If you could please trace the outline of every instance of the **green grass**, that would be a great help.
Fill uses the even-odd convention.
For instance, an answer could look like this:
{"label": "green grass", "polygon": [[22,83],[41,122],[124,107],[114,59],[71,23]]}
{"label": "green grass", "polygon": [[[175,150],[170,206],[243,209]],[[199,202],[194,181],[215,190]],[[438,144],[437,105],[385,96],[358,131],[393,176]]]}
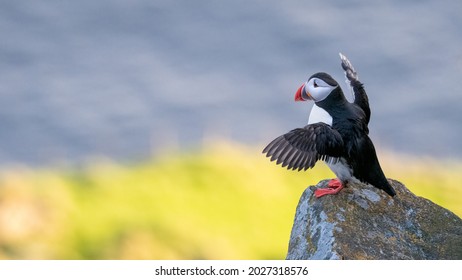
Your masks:
{"label": "green grass", "polygon": [[[62,169],[36,170],[16,168],[0,172],[0,258],[7,259],[284,259],[294,214],[300,195],[306,187],[326,178],[330,178],[334,175],[322,164],[307,172],[288,171],[268,161],[258,149],[223,143],[207,148],[207,152],[169,154],[149,161],[136,164],[123,164],[111,162],[93,162],[80,169],[70,170]],[[381,155],[382,164],[387,176],[404,182],[412,191],[462,215],[462,189],[456,184],[462,176],[462,164],[453,162],[435,162],[429,159],[396,158],[392,155]]]}

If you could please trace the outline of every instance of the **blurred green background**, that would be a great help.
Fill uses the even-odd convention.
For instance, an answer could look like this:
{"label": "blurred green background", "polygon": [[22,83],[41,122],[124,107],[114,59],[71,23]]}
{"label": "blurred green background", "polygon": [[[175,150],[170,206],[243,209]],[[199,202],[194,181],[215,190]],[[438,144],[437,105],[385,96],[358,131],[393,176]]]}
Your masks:
{"label": "blurred green background", "polygon": [[[260,147],[250,147],[224,141],[214,141],[195,151],[178,153],[170,152],[149,161],[127,164],[118,163],[108,160],[97,160],[79,169],[43,169],[13,168],[0,173],[0,258],[7,259],[283,259],[286,253],[292,222],[299,197],[306,187],[333,175],[323,163],[306,172],[287,171],[268,161],[260,152]],[[458,184],[462,178],[462,167],[460,163],[438,161],[428,158],[406,158],[389,154],[379,154],[387,176],[402,181],[414,192],[448,208],[458,215],[462,216],[461,191]]]}

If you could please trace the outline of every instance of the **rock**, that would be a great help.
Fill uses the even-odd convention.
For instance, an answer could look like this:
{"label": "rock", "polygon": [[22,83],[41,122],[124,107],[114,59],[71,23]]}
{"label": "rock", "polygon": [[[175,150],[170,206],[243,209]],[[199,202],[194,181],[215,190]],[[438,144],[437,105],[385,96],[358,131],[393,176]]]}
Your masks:
{"label": "rock", "polygon": [[326,187],[328,180],[319,182],[317,186],[311,186],[304,191],[298,204],[291,234],[287,259],[462,259],[462,220],[450,211],[439,206],[424,198],[414,195],[404,185],[397,181],[389,180],[397,194],[393,199],[384,192],[370,185],[362,184],[350,184],[337,195],[329,195],[316,199],[313,194],[316,187]]}

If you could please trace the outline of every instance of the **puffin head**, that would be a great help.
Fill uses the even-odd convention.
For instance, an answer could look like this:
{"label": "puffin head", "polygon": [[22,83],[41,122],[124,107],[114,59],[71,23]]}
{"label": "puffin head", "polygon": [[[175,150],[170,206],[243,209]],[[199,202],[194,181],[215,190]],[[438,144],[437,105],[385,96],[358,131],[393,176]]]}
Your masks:
{"label": "puffin head", "polygon": [[337,82],[328,74],[323,72],[319,72],[311,76],[297,91],[295,95],[295,101],[300,101],[313,100],[314,102],[318,102],[323,100],[327,97],[339,86]]}

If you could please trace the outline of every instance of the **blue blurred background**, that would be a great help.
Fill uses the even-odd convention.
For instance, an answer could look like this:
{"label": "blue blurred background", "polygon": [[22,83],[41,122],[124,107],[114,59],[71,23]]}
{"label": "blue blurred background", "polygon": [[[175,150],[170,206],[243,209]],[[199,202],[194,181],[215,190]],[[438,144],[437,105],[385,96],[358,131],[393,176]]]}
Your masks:
{"label": "blue blurred background", "polygon": [[276,136],[306,123],[310,104],[293,103],[293,96],[297,88],[314,72],[326,71],[339,81],[345,90],[338,52],[344,52],[354,64],[369,95],[372,108],[371,135],[378,148],[407,154],[462,158],[462,94],[459,83],[462,77],[462,1],[339,1],[210,1],[206,0],[190,1],[144,0],[120,1],[30,1],[0,1],[0,164],[46,165],[60,163],[77,163],[98,155],[117,160],[136,160],[148,158],[166,148],[188,149],[202,144],[205,139],[218,137],[256,146],[263,145]]}

